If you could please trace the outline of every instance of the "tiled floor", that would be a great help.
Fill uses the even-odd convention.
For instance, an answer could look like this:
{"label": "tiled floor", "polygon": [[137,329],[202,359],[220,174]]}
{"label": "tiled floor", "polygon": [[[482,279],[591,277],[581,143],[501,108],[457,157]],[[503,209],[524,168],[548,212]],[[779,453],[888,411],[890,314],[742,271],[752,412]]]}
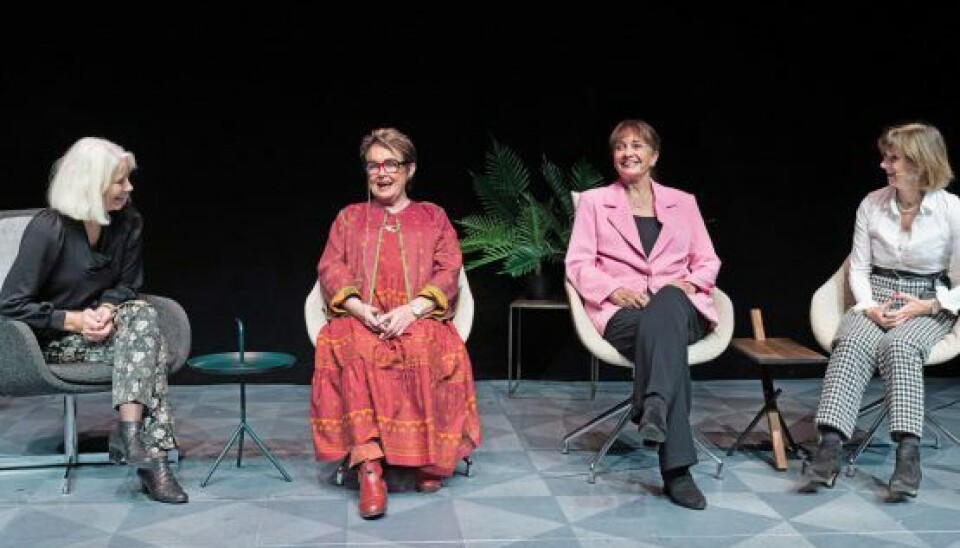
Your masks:
{"label": "tiled floor", "polygon": [[[710,504],[703,513],[678,508],[661,496],[656,456],[635,447],[630,433],[603,462],[595,485],[586,483],[586,464],[603,439],[602,432],[587,434],[566,456],[558,451],[561,435],[629,394],[627,383],[603,383],[595,400],[586,399],[587,385],[575,383],[524,383],[515,399],[506,398],[504,382],[478,383],[485,442],[475,456],[474,476],[454,476],[438,494],[398,493],[390,495],[388,516],[373,522],[359,520],[355,508],[356,492],[327,482],[335,465],[313,462],[305,417],[309,386],[249,386],[249,419],[295,480],[289,484],[248,441],[242,469],[226,459],[205,489],[198,486],[239,420],[237,386],[173,386],[183,458],[177,472],[192,498],[188,505],[162,505],[146,500],[130,467],[86,466],[76,471],[72,495],[60,495],[60,468],[0,471],[0,546],[367,546],[388,545],[438,547],[707,546],[960,546],[960,449],[945,440],[942,448],[924,447],[924,479],[919,498],[900,504],[885,504],[883,486],[892,469],[893,453],[888,445],[874,446],[863,457],[857,474],[815,497],[795,494],[800,462],[792,459],[789,472],[776,472],[766,463],[766,453],[744,452],[725,458],[723,479],[714,478],[715,467],[705,458],[693,471]],[[760,405],[758,381],[712,381],[696,383],[694,420],[710,445],[728,446]],[[21,454],[55,447],[61,403],[54,397],[0,398],[0,454]],[[785,389],[780,404],[798,440],[812,441],[811,416],[818,397],[819,380],[791,380],[777,383]],[[105,435],[112,423],[107,394],[80,397],[81,432]],[[934,405],[960,398],[960,379],[928,379],[928,401]],[[960,405],[936,413],[950,427],[960,430]],[[880,393],[875,380],[868,395]]]}

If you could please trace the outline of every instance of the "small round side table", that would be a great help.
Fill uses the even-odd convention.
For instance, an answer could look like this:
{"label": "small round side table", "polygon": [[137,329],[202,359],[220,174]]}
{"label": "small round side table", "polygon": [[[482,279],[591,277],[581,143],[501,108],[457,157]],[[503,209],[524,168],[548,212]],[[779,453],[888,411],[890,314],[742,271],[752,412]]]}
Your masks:
{"label": "small round side table", "polygon": [[293,481],[259,436],[246,421],[246,376],[259,374],[293,365],[297,359],[292,354],[275,352],[244,352],[243,347],[243,323],[238,320],[240,335],[240,351],[202,355],[190,358],[186,364],[206,374],[240,376],[240,403],[241,407],[240,422],[229,442],[222,449],[206,477],[200,485],[202,488],[206,485],[232,445],[238,441],[237,468],[241,467],[243,452],[244,434],[248,434],[264,454],[288,482]]}

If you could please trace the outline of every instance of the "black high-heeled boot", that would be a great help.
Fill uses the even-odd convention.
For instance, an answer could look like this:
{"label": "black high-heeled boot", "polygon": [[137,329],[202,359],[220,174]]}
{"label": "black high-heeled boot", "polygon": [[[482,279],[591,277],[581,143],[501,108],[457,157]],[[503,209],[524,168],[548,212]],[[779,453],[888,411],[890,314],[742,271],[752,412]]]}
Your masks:
{"label": "black high-heeled boot", "polygon": [[901,440],[896,451],[896,462],[894,472],[889,482],[889,491],[894,498],[902,498],[904,495],[916,498],[922,476],[920,464],[919,439],[913,436]]}
{"label": "black high-heeled boot", "polygon": [[150,458],[148,467],[138,469],[137,473],[141,480],[143,489],[150,497],[159,502],[170,503],[188,503],[188,496],[179,484],[171,469],[165,456],[161,458]]}
{"label": "black high-heeled boot", "polygon": [[842,449],[842,440],[836,432],[821,434],[821,439],[817,453],[812,462],[805,466],[802,476],[799,491],[803,493],[816,493],[821,486],[833,488],[840,469],[840,461]]}
{"label": "black high-heeled boot", "polygon": [[110,460],[116,464],[129,464],[140,467],[147,466],[150,458],[140,439],[140,434],[142,430],[142,422],[136,421],[120,421],[110,434],[108,443]]}

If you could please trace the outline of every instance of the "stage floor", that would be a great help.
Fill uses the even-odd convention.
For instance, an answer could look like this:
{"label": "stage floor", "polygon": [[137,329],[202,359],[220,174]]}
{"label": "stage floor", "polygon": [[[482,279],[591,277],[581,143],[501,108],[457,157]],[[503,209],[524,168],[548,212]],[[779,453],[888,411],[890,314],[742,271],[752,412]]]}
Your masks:
{"label": "stage floor", "polygon": [[[607,429],[585,435],[566,456],[559,451],[561,435],[627,396],[630,386],[622,382],[601,383],[596,399],[590,401],[585,383],[525,382],[515,398],[507,398],[505,381],[484,381],[477,385],[484,437],[472,477],[455,475],[438,494],[391,493],[387,517],[367,522],[357,516],[355,491],[328,483],[335,465],[313,461],[307,421],[309,386],[255,385],[248,386],[248,419],[294,479],[288,484],[248,439],[242,468],[237,468],[233,450],[204,489],[198,486],[239,421],[239,389],[231,384],[171,387],[183,457],[176,470],[192,501],[185,505],[163,505],[147,500],[131,467],[89,465],[76,469],[72,495],[60,495],[61,468],[0,471],[0,546],[364,546],[391,545],[435,547],[711,546],[960,546],[960,449],[943,438],[939,450],[925,437],[922,454],[924,478],[918,498],[902,504],[886,504],[884,485],[892,471],[894,456],[886,435],[863,455],[857,475],[839,478],[836,488],[814,496],[796,494],[801,461],[791,460],[788,472],[774,471],[765,452],[746,451],[726,457],[722,480],[714,478],[715,466],[705,457],[692,471],[709,500],[706,511],[679,509],[662,496],[656,456],[638,445],[632,429],[604,460],[595,484],[587,484],[587,465]],[[693,420],[710,446],[729,446],[760,405],[760,381],[703,381],[695,383]],[[57,397],[0,398],[0,454],[41,453],[56,446],[62,405]],[[781,408],[797,440],[811,447],[816,436],[811,421],[819,393],[820,379],[779,381]],[[103,439],[114,421],[107,393],[79,397],[79,422],[81,433]],[[960,379],[927,379],[929,405],[960,399]],[[936,412],[945,425],[960,432],[959,405]],[[878,396],[881,384],[874,379],[867,396]],[[761,422],[755,442],[767,431]]]}

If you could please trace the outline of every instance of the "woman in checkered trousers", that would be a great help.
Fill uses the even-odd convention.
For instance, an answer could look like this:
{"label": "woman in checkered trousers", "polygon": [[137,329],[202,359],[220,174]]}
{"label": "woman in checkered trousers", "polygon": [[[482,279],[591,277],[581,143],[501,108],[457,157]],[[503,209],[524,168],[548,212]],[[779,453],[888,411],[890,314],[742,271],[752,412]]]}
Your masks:
{"label": "woman in checkered trousers", "polygon": [[831,488],[839,471],[842,442],[852,435],[865,386],[878,368],[885,385],[891,437],[897,444],[895,469],[889,482],[890,500],[901,500],[904,495],[916,496],[921,479],[919,447],[924,411],[924,390],[922,369],[932,347],[953,329],[960,302],[960,198],[944,189],[953,178],[942,136],[935,127],[917,122],[886,129],[878,141],[888,185],[867,195],[857,212],[849,272],[850,287],[857,303],[844,315],[826,372],[820,404],[815,418],[821,436],[817,454],[804,473],[801,492],[815,492],[822,484]]}

